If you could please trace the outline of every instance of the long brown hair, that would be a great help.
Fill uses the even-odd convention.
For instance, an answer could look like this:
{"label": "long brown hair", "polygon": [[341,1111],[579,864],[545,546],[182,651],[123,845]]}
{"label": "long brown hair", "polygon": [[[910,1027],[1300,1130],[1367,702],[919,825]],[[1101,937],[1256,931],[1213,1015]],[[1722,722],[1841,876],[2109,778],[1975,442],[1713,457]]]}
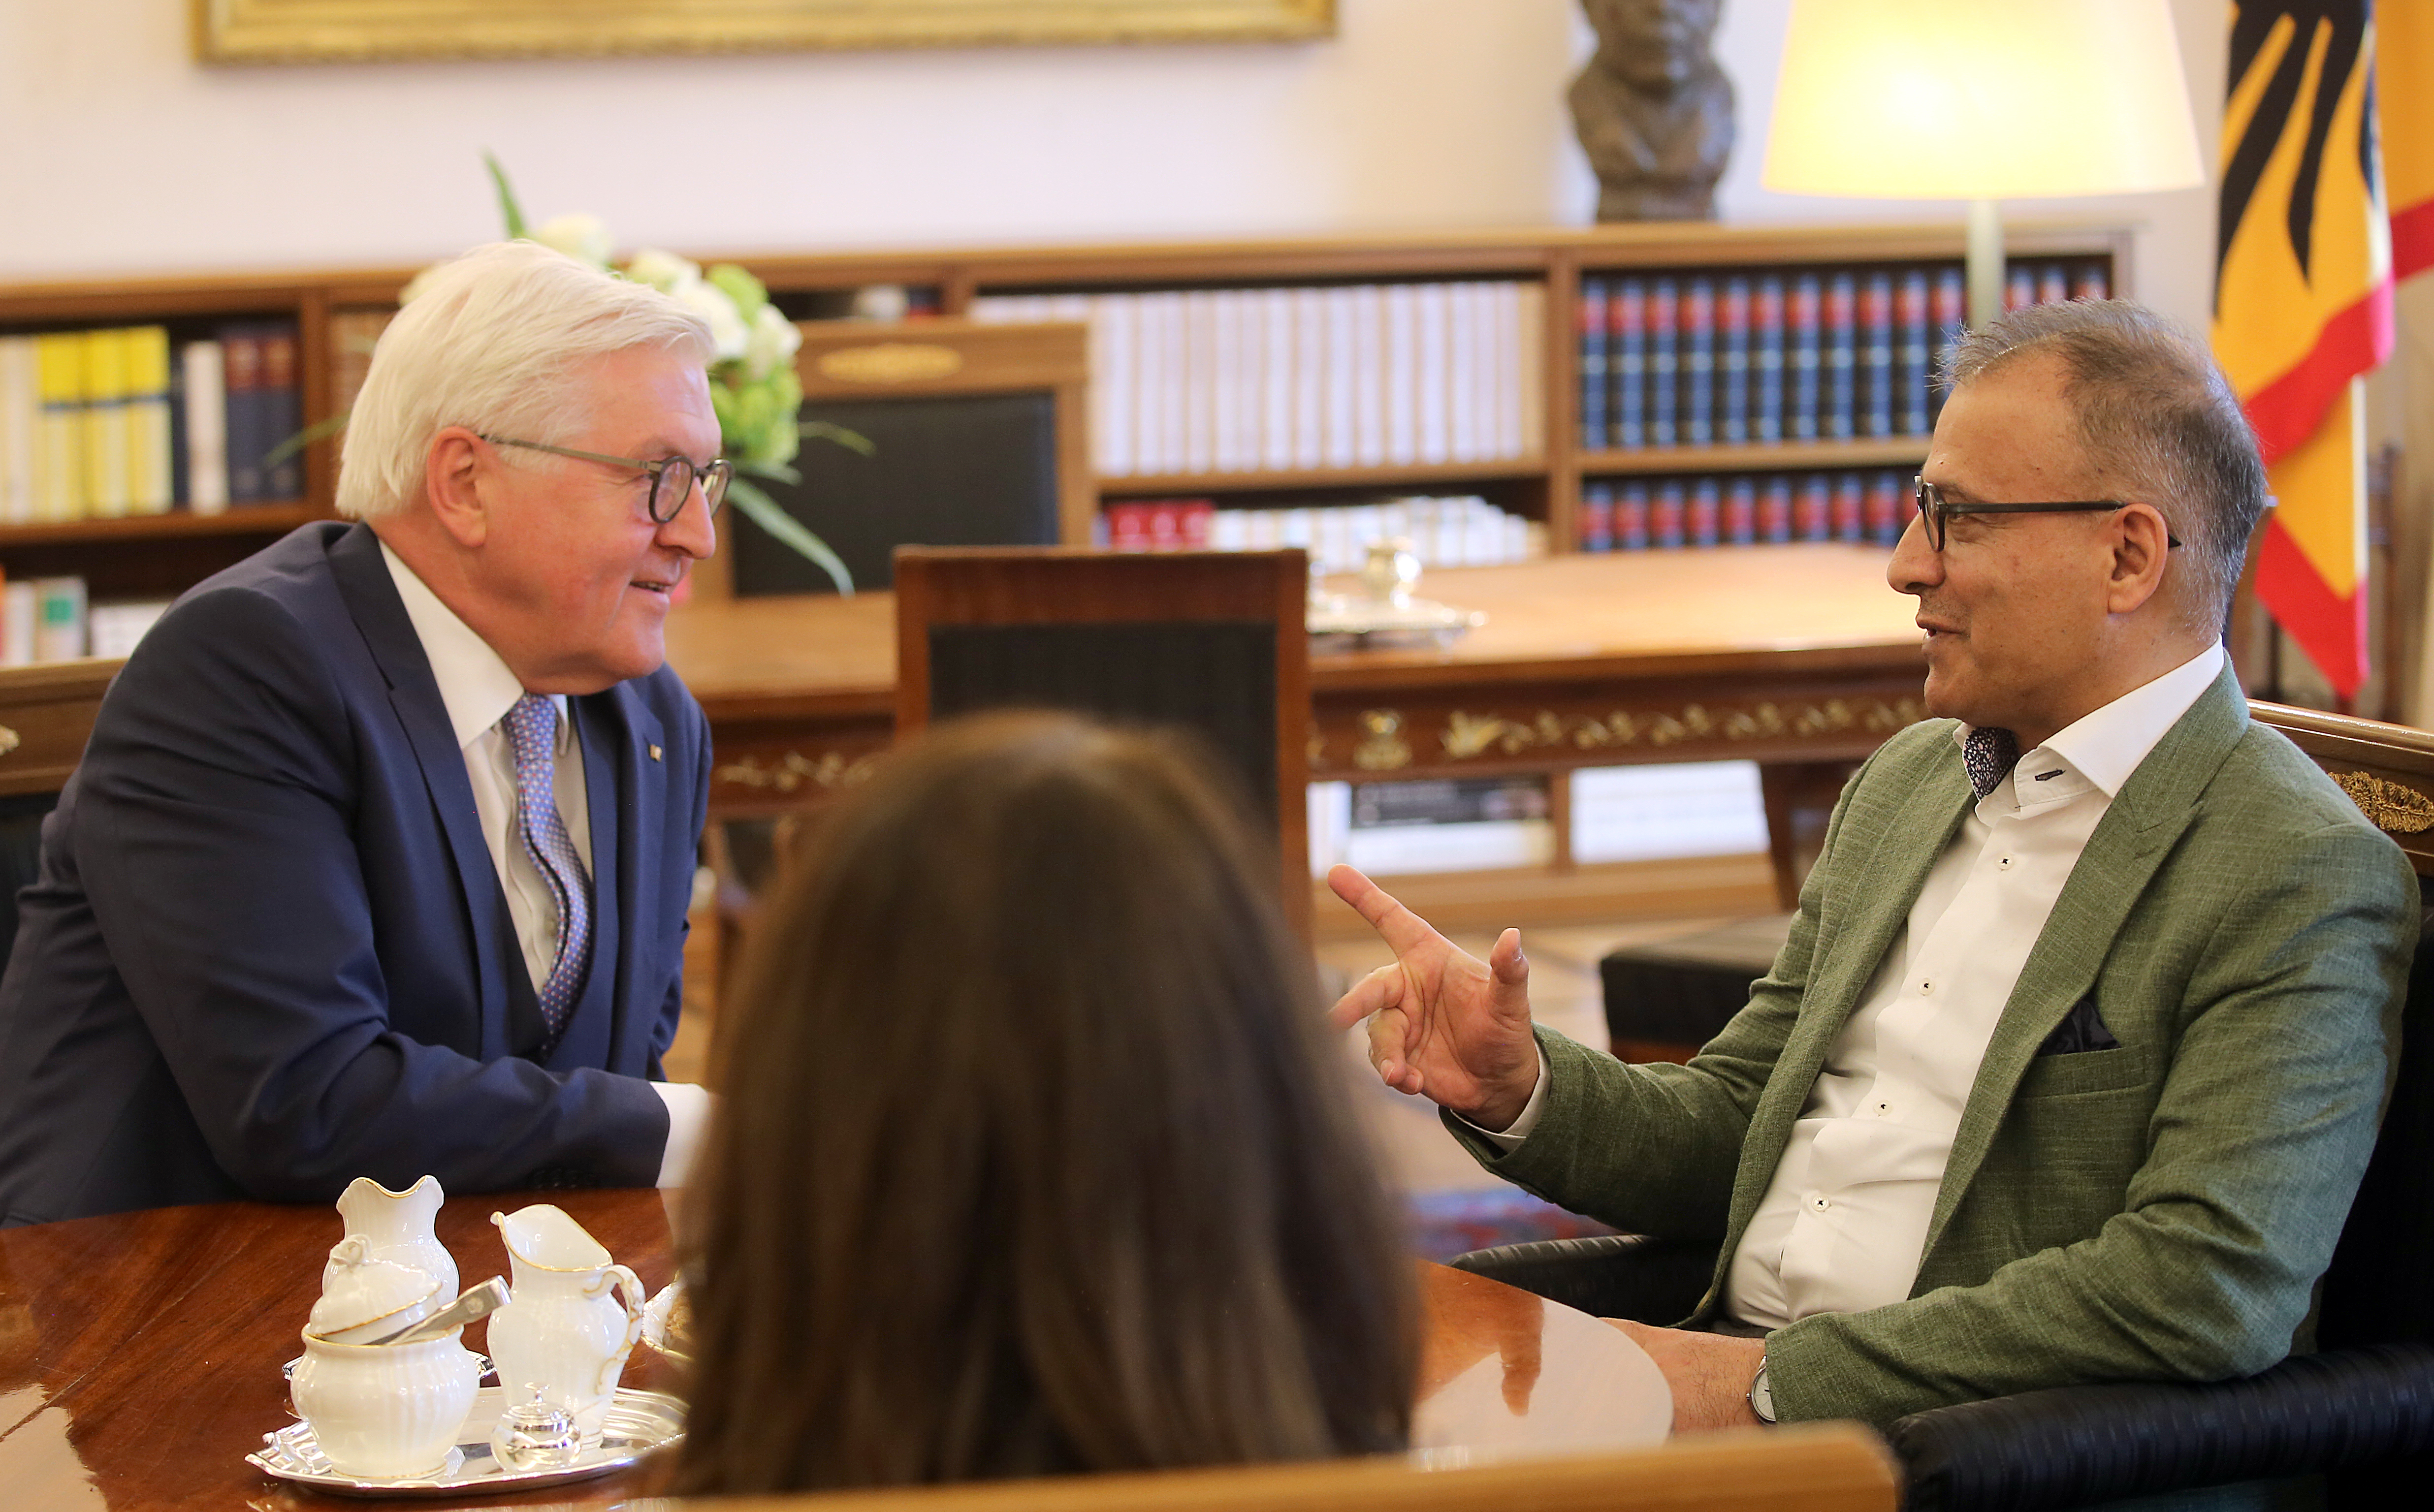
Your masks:
{"label": "long brown hair", "polygon": [[1246,818],[1197,757],[1169,739],[1032,713],[943,725],[836,804],[761,918],[744,969],[726,1090],[692,1194],[699,1208],[689,1252],[697,1374],[677,1491],[750,1492],[1317,1456],[1399,1449],[1407,1436],[1416,1351],[1411,1264],[1320,1022],[1311,965],[1283,924]]}

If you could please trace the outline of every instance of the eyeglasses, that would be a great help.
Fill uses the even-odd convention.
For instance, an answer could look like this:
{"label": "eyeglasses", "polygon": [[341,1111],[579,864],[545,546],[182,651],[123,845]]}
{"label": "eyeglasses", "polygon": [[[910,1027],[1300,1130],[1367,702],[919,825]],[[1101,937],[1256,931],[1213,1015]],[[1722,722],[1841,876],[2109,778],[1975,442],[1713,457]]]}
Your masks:
{"label": "eyeglasses", "polygon": [[648,461],[478,433],[489,443],[628,467],[647,474],[651,482],[647,509],[652,521],[662,525],[672,521],[681,510],[696,480],[701,484],[708,515],[714,516],[720,509],[733,473],[733,464],[722,457],[701,466],[681,455]]}
{"label": "eyeglasses", "polygon": [[[1945,548],[1947,521],[1955,516],[2116,511],[2129,506],[2126,501],[2103,501],[2027,502],[1952,501],[1945,498],[1936,486],[1918,477],[1913,480],[1914,500],[1930,549],[1940,552]],[[2183,544],[2168,533],[2168,546],[2177,548]]]}

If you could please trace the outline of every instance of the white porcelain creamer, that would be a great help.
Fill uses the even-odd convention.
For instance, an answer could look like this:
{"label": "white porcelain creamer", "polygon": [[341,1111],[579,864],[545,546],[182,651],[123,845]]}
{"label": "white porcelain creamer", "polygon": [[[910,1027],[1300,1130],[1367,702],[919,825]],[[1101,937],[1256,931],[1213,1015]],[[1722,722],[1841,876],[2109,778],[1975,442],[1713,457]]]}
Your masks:
{"label": "white porcelain creamer", "polygon": [[587,1439],[597,1439],[623,1368],[643,1326],[645,1293],[638,1279],[561,1209],[539,1203],[512,1214],[492,1214],[511,1258],[510,1302],[489,1319],[489,1345],[502,1388],[515,1401],[537,1389],[544,1402],[573,1413],[578,1429]]}

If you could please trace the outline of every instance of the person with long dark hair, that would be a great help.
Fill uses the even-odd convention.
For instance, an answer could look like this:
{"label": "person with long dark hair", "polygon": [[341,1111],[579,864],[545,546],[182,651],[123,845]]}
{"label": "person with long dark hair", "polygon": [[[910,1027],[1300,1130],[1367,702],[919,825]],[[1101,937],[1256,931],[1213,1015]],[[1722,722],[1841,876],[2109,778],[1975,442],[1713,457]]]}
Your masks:
{"label": "person with long dark hair", "polygon": [[742,1493],[1313,1457],[1398,1450],[1407,1438],[1417,1350],[1412,1266],[1319,1016],[1310,961],[1284,924],[1245,809],[1178,740],[1033,713],[945,725],[888,762],[823,818],[759,917],[737,986],[724,1091],[692,1194],[688,1282],[696,1377],[677,1492]]}

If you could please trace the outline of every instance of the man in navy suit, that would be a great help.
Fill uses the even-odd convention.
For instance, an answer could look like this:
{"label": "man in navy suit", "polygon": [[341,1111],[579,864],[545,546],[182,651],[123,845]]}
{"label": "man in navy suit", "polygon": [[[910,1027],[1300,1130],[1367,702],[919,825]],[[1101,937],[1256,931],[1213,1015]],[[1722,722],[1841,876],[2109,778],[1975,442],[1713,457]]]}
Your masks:
{"label": "man in navy suit", "polygon": [[0,990],[0,1225],[222,1198],[330,1200],[357,1175],[401,1188],[427,1171],[452,1190],[650,1183],[680,1177],[708,1105],[704,1092],[658,1080],[679,1011],[685,921],[705,807],[710,751],[704,716],[662,659],[670,591],[710,552],[728,473],[704,374],[711,332],[676,301],[524,242],[479,249],[437,273],[383,336],[348,430],[336,520],[309,525],[188,592],[146,637],[105,699],[84,758],[44,827],[40,879],[21,896],[21,929]]}

